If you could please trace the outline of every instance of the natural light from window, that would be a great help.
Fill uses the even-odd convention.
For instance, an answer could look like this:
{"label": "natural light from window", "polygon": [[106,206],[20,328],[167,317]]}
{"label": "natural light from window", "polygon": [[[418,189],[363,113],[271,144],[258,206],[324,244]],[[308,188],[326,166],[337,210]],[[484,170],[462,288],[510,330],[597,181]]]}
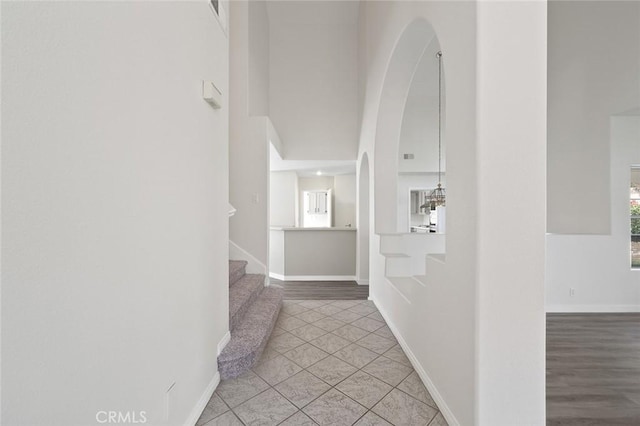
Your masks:
{"label": "natural light from window", "polygon": [[640,166],[634,166],[631,168],[630,191],[630,223],[631,257],[631,268],[640,268]]}

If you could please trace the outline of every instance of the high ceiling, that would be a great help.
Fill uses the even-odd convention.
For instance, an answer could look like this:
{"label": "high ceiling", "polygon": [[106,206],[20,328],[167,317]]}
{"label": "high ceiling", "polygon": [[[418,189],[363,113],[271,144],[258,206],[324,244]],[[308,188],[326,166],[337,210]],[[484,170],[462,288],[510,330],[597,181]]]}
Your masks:
{"label": "high ceiling", "polygon": [[356,170],[356,164],[355,160],[335,160],[331,161],[325,160],[283,160],[280,156],[275,148],[271,144],[270,149],[270,171],[295,171],[300,177],[306,177],[317,176],[317,172],[320,171],[322,176],[330,176],[350,174],[355,174]]}
{"label": "high ceiling", "polygon": [[[343,122],[352,118],[347,114],[337,116],[325,113],[339,105],[349,105],[348,90],[340,90],[341,97],[330,97],[308,87],[342,87],[347,78],[337,71],[348,69],[350,63],[341,61],[335,75],[330,72],[318,73],[323,64],[331,63],[341,56],[336,56],[348,43],[335,42],[346,34],[356,38],[360,5],[359,1],[270,1],[266,2],[271,40],[289,43],[292,37],[306,42],[314,48],[300,51],[294,41],[283,53],[281,45],[271,47],[271,79],[270,86],[271,106],[271,118],[281,138],[287,156],[296,160],[282,159],[275,149],[271,147],[271,171],[294,171],[302,177],[316,176],[319,170],[323,176],[354,174],[356,170],[355,151],[352,160],[316,160],[316,158],[327,158],[319,153],[318,140],[324,137],[325,149],[349,131]],[[298,75],[288,75],[291,69],[297,69],[308,81],[297,82]],[[283,117],[282,108],[296,104],[296,109]],[[342,153],[333,158],[349,158]],[[306,145],[312,145],[315,149],[306,149]],[[307,98],[313,99],[313,103],[307,103]],[[354,61],[353,70],[358,68]],[[317,123],[324,123],[319,129]],[[277,64],[287,64],[284,68]],[[348,85],[348,89],[358,85]],[[357,118],[354,113],[353,120]]]}
{"label": "high ceiling", "polygon": [[357,26],[358,21],[359,1],[306,1],[266,1],[270,26],[288,23],[315,25],[323,25],[332,24]]}

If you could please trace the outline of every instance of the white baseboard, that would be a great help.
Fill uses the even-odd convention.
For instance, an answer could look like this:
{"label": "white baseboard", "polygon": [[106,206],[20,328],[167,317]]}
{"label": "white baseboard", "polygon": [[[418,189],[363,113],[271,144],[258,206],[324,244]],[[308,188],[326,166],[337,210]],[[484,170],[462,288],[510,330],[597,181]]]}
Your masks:
{"label": "white baseboard", "polygon": [[270,272],[269,277],[283,281],[356,281],[356,276],[327,275],[283,275]]}
{"label": "white baseboard", "polygon": [[[208,385],[193,409],[184,425],[185,426],[194,426],[204,410],[213,393],[220,382],[220,376],[219,371],[216,371],[214,377]],[[228,330],[217,345],[217,355],[219,355],[229,342],[231,337]]]}
{"label": "white baseboard", "polygon": [[194,426],[197,422],[214,392],[220,382],[220,375],[217,370],[213,378],[206,388],[187,419],[184,424],[184,426]]}
{"label": "white baseboard", "polygon": [[381,307],[379,303],[371,295],[368,299],[373,301],[382,316],[398,342],[407,356],[415,370],[420,377],[428,391],[433,398],[449,426],[459,426],[460,424],[433,383],[426,371],[417,359],[404,339],[394,324],[390,320],[386,312]]}
{"label": "white baseboard", "polygon": [[240,247],[235,243],[229,239],[229,260],[243,260],[248,262],[246,268],[246,272],[252,274],[267,274],[267,269],[266,265],[261,262],[256,258],[248,252]]}
{"label": "white baseboard", "polygon": [[640,312],[640,305],[549,305],[545,307],[546,313],[636,313]]}
{"label": "white baseboard", "polygon": [[356,281],[358,285],[369,285],[369,279],[357,279]]}
{"label": "white baseboard", "polygon": [[230,331],[227,331],[223,337],[219,342],[217,346],[217,355],[219,356],[223,350],[229,342],[231,337],[230,335]]}

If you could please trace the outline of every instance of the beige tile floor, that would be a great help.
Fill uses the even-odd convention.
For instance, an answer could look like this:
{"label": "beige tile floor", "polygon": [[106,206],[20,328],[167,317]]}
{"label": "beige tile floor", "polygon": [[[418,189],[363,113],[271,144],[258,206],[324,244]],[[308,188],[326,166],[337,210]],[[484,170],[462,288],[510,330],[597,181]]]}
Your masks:
{"label": "beige tile floor", "polygon": [[378,425],[413,426],[440,426],[448,425],[399,345],[372,302],[363,300],[285,300],[272,335],[259,361],[252,370],[237,378],[221,382],[197,423],[205,426],[238,425],[338,426],[345,425],[369,426]]}

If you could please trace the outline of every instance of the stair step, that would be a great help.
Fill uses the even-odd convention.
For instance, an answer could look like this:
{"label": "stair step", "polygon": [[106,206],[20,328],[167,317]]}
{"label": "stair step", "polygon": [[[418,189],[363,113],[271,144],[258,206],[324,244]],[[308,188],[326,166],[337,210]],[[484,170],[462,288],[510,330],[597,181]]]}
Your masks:
{"label": "stair step", "polygon": [[261,274],[246,274],[232,285],[229,290],[229,326],[231,331],[233,331],[251,305],[261,293],[264,287],[265,275]]}
{"label": "stair step", "polygon": [[248,262],[244,261],[230,260],[229,263],[229,286],[230,286],[241,278],[246,274],[246,267]]}
{"label": "stair step", "polygon": [[252,367],[259,358],[270,336],[282,304],[283,292],[280,288],[267,287],[261,293],[254,303],[249,308],[231,335],[231,339],[218,358],[218,369],[223,380],[239,376]]}

